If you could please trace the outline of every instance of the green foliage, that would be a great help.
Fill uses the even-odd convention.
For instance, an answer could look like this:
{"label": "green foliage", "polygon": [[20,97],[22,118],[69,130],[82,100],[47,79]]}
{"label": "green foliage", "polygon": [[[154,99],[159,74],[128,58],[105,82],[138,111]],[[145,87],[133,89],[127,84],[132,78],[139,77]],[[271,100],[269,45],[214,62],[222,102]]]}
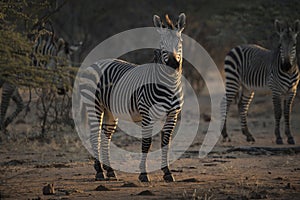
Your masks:
{"label": "green foliage", "polygon": [[[0,70],[0,79],[20,86],[43,87],[53,87],[53,85],[49,79],[59,74],[64,80],[68,79],[70,75],[69,70],[74,71],[73,69],[61,67],[57,67],[55,70],[35,67],[31,65],[31,58],[32,48],[34,44],[34,40],[29,40],[33,38],[28,38],[28,35],[32,34],[37,37],[38,30],[34,27],[39,21],[41,18],[45,17],[48,10],[50,10],[52,5],[46,1],[28,1],[25,0],[21,1],[6,1],[0,3]],[[63,59],[61,58],[51,58],[48,56],[37,55],[43,60],[58,59]],[[67,80],[64,84],[71,84]]]}

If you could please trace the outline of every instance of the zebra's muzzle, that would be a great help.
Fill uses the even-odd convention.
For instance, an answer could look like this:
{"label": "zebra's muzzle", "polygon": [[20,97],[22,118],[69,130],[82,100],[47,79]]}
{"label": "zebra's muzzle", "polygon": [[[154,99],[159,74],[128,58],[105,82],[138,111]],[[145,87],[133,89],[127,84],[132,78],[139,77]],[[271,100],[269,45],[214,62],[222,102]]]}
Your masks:
{"label": "zebra's muzzle", "polygon": [[283,72],[287,72],[290,71],[291,67],[292,69],[292,64],[288,61],[287,60],[283,62],[281,66],[281,68]]}

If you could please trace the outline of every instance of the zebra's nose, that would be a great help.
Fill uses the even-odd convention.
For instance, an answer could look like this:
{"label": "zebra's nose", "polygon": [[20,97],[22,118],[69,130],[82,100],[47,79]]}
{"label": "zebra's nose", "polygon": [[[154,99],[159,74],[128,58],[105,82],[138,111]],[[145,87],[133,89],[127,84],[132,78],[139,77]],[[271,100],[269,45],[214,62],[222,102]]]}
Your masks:
{"label": "zebra's nose", "polygon": [[291,69],[292,65],[289,60],[285,60],[282,64],[282,70],[285,72],[287,72]]}

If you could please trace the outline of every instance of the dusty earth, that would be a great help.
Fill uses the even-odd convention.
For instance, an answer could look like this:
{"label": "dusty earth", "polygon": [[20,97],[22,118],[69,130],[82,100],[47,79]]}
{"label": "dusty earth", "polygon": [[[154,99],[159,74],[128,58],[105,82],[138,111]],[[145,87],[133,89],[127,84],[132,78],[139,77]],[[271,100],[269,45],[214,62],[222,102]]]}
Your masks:
{"label": "dusty earth", "polygon": [[[117,171],[118,180],[95,182],[94,177],[93,161],[83,146],[75,131],[68,131],[49,133],[43,140],[33,135],[29,124],[15,123],[8,128],[8,134],[1,133],[0,156],[0,199],[207,199],[290,199],[300,199],[300,156],[299,152],[300,146],[300,98],[297,97],[294,105],[292,117],[292,129],[297,145],[275,145],[273,131],[274,124],[271,97],[263,94],[257,96],[250,107],[249,116],[249,127],[257,141],[253,144],[247,143],[240,130],[239,122],[236,105],[232,106],[228,123],[228,130],[232,139],[231,143],[224,143],[220,140],[212,151],[207,157],[202,159],[198,158],[198,151],[205,135],[209,123],[208,119],[210,114],[209,99],[205,94],[200,98],[201,114],[200,125],[197,136],[188,151],[178,160],[174,162],[171,166],[176,182],[170,183],[165,183],[162,178],[162,172],[158,170],[150,174],[151,183],[139,183],[137,174]],[[117,133],[113,141],[121,147],[140,150],[140,143]],[[43,187],[48,184],[53,184],[55,193],[51,195],[43,195]],[[158,136],[153,142],[158,144]],[[285,143],[287,138],[283,135]],[[261,149],[266,147],[270,149]]]}

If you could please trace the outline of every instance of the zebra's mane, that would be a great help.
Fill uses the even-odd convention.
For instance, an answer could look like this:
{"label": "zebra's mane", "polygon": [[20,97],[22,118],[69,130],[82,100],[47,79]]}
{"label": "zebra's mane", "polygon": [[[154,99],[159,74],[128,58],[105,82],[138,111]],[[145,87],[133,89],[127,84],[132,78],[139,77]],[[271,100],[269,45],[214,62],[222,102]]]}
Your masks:
{"label": "zebra's mane", "polygon": [[154,52],[154,56],[152,62],[160,64],[163,64],[161,60],[161,50],[159,49],[155,49]]}

